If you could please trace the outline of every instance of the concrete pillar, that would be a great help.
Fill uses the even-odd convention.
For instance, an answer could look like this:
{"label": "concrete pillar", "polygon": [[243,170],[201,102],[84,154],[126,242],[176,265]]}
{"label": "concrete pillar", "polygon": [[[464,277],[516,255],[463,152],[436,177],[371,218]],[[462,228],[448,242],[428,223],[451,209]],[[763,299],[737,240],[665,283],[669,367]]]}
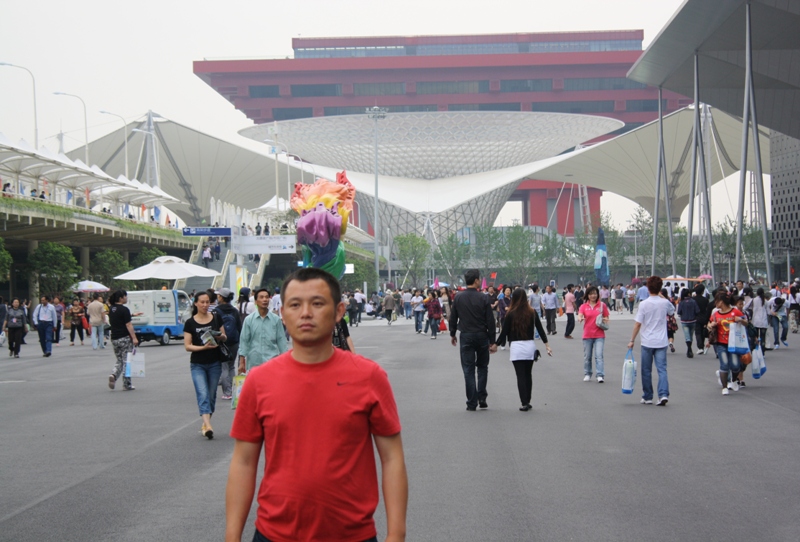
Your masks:
{"label": "concrete pillar", "polygon": [[130,259],[129,256],[130,252],[127,250],[122,250],[121,253],[126,263],[130,263]]}
{"label": "concrete pillar", "polygon": [[[38,303],[39,293],[39,286],[38,275],[35,273],[29,273],[28,280],[28,296],[31,301],[31,308],[35,307]],[[28,256],[29,258],[38,247],[38,241],[34,240],[28,240]]]}
{"label": "concrete pillar", "polygon": [[82,279],[88,279],[90,272],[90,247],[80,247],[80,264],[82,269],[81,274]]}

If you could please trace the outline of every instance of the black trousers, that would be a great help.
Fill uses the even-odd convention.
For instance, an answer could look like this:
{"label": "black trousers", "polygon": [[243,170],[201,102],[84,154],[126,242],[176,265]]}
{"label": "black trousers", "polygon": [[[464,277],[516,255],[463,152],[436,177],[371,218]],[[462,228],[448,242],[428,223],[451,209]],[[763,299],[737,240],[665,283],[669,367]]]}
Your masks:
{"label": "black trousers", "polygon": [[76,324],[72,323],[70,329],[70,343],[74,343],[76,331],[82,343],[84,339],[84,329],[82,324]]}
{"label": "black trousers", "polygon": [[556,321],[557,309],[545,309],[546,322],[547,328],[547,333],[556,333]]}
{"label": "black trousers", "polygon": [[695,325],[695,336],[698,350],[702,350],[704,347],[705,338],[707,337],[707,331],[706,324],[701,325],[698,321]]}
{"label": "black trousers", "polygon": [[515,360],[513,363],[516,374],[518,390],[521,403],[523,406],[530,404],[532,389],[532,369],[534,361],[532,360]]}
{"label": "black trousers", "polygon": [[7,337],[9,349],[11,353],[15,355],[19,355],[20,351],[20,346],[22,342],[23,332],[23,327],[17,328],[7,328]]}
{"label": "black trousers", "polygon": [[566,327],[564,335],[570,337],[575,327],[575,317],[574,313],[567,313],[567,320]]}

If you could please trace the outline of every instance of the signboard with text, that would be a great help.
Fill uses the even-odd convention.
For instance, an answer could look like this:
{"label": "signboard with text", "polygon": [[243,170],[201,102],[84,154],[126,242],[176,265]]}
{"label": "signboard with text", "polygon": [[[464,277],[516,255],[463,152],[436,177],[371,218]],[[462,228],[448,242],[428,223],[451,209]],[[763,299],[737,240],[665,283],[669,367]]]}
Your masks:
{"label": "signboard with text", "polygon": [[186,227],[182,229],[183,236],[203,236],[224,237],[231,236],[231,228],[207,227]]}
{"label": "signboard with text", "polygon": [[242,255],[249,254],[294,254],[297,250],[296,235],[256,236],[247,236],[233,235],[231,239],[231,245],[233,253]]}

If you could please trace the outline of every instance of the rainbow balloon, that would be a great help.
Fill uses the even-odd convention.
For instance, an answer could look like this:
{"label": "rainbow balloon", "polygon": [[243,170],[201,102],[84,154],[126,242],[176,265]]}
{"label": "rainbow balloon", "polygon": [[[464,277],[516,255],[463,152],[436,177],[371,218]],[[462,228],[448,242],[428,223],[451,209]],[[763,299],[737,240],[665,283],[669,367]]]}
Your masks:
{"label": "rainbow balloon", "polygon": [[297,225],[297,242],[303,246],[304,266],[320,268],[341,279],[345,268],[345,254],[341,239],[346,231],[349,215],[353,209],[355,189],[343,172],[337,173],[336,183],[325,179],[319,179],[312,185],[296,183],[290,202],[291,206],[300,216]]}

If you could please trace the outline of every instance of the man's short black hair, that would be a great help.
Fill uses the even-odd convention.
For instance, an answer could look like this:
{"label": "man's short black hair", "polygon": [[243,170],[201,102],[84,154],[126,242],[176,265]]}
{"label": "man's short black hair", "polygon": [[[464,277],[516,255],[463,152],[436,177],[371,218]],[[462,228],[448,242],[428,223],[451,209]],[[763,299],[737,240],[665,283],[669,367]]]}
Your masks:
{"label": "man's short black hair", "polygon": [[480,279],[480,271],[477,269],[468,269],[465,273],[464,277],[465,279],[465,283],[468,287],[473,284]]}
{"label": "man's short black hair", "polygon": [[285,301],[284,297],[288,284],[293,281],[304,282],[312,280],[320,279],[326,282],[329,288],[335,306],[341,302],[341,288],[337,279],[329,273],[321,269],[308,267],[298,270],[294,272],[285,280],[281,289],[281,300]]}
{"label": "man's short black hair", "polygon": [[257,299],[259,293],[263,292],[267,293],[267,297],[271,297],[270,292],[267,288],[260,288],[256,290],[254,294],[254,299]]}

